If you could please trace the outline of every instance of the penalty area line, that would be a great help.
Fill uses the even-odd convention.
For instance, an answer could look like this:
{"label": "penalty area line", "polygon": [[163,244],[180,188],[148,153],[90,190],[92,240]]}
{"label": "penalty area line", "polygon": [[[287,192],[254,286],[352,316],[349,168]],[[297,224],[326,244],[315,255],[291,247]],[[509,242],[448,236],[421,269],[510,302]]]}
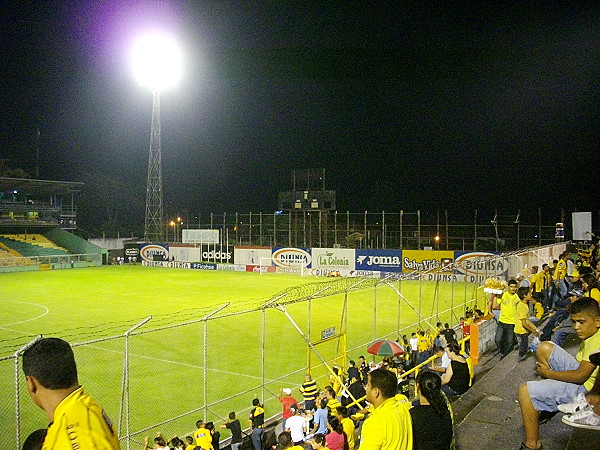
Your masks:
{"label": "penalty area line", "polygon": [[[166,359],[158,358],[150,356],[131,353],[130,356],[138,357],[144,359],[178,365],[186,367],[194,368],[199,369],[203,369],[203,366],[199,365],[182,362]],[[262,378],[258,376],[245,374],[219,369],[208,368],[209,371],[218,372],[236,376],[239,376],[262,380]],[[99,346],[91,345],[87,345],[84,347],[88,347],[109,352],[116,353],[123,355],[124,353],[123,351],[104,348]],[[271,382],[276,380],[269,379],[265,380]]]}

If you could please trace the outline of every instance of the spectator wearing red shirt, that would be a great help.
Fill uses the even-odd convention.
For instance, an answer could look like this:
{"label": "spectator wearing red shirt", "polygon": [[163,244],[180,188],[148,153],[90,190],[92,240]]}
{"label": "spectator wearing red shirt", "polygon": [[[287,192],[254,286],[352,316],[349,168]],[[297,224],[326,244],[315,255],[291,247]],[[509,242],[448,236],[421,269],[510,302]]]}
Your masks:
{"label": "spectator wearing red shirt", "polygon": [[283,406],[282,419],[282,426],[285,431],[285,424],[287,419],[294,415],[291,410],[292,406],[297,405],[297,400],[291,396],[292,390],[288,388],[283,388],[279,396],[279,400]]}

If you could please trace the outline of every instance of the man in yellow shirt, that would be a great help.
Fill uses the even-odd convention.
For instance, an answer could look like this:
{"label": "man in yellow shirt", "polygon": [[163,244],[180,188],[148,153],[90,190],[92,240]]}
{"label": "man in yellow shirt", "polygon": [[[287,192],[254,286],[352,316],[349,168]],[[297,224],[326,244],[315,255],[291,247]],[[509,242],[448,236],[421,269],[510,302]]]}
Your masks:
{"label": "man in yellow shirt", "polygon": [[600,347],[600,307],[597,301],[590,298],[584,298],[574,302],[571,306],[571,316],[574,328],[578,336],[582,340],[579,351],[575,358],[559,346],[549,341],[543,341],[536,350],[537,362],[536,371],[543,379],[529,382],[520,386],[518,390],[518,396],[525,432],[524,446],[531,449],[539,449],[542,445],[539,436],[539,425],[540,413],[550,413],[558,410],[558,405],[569,403],[580,394],[586,394],[593,386],[598,373],[598,367],[590,361],[590,355]]}
{"label": "man in yellow shirt", "polygon": [[51,423],[47,431],[42,450],[75,448],[88,449],[88,448],[119,449],[119,442],[110,420],[100,405],[90,396],[85,394],[78,382],[77,369],[72,349],[66,341],[56,338],[44,338],[36,341],[24,351],[22,363],[27,385],[27,389],[35,404],[43,409]]}
{"label": "man in yellow shirt", "polygon": [[376,369],[369,373],[366,394],[367,401],[374,407],[373,411],[363,424],[360,450],[411,450],[413,445],[412,424],[412,419],[407,409],[398,406],[395,396],[397,388],[397,377],[391,372],[384,369]]}
{"label": "man in yellow shirt", "polygon": [[[514,345],[515,336],[514,333],[514,328],[516,320],[516,308],[519,302],[519,298],[516,293],[518,288],[517,280],[511,279],[508,283],[508,291],[504,292],[499,303],[500,309],[500,313],[495,337],[495,341],[502,358],[508,355],[511,351]],[[494,307],[498,306],[497,297],[493,297]]]}

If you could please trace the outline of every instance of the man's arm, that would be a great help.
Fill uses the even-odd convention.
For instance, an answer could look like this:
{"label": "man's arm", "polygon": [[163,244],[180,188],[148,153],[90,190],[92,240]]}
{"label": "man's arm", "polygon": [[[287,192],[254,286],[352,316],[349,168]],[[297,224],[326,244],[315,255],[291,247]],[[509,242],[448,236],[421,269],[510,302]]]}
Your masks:
{"label": "man's arm", "polygon": [[453,374],[452,370],[452,366],[450,363],[446,369],[446,371],[442,376],[442,385],[446,385],[451,379]]}
{"label": "man's arm", "polygon": [[550,369],[550,367],[545,364],[537,362],[537,368],[536,370],[538,374],[546,378],[577,384],[583,384],[591,375],[596,367],[595,365],[588,361],[581,361],[579,366],[576,370],[560,371],[554,371]]}
{"label": "man's arm", "polygon": [[526,318],[522,318],[521,321],[522,321],[522,325],[526,330],[530,332],[536,336],[540,336],[538,335],[540,334],[535,326]]}

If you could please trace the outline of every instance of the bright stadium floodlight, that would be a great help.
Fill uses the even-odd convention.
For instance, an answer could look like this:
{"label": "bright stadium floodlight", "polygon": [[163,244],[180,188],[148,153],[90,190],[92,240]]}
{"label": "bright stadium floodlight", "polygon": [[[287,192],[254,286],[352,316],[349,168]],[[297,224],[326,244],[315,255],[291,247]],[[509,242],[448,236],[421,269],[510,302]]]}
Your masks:
{"label": "bright stadium floodlight", "polygon": [[153,107],[147,183],[145,225],[144,237],[147,242],[160,242],[164,240],[166,230],[163,209],[161,150],[160,96],[161,90],[174,86],[180,78],[182,69],[182,54],[176,42],[170,37],[164,34],[154,33],[142,36],[134,45],[132,49],[132,66],[135,78],[143,86],[151,89],[153,94]]}
{"label": "bright stadium floodlight", "polygon": [[181,51],[175,40],[166,34],[153,33],[142,36],[134,45],[132,51],[132,66],[135,78],[141,86],[160,91],[166,88],[175,86],[181,77],[182,67],[182,56]]}

